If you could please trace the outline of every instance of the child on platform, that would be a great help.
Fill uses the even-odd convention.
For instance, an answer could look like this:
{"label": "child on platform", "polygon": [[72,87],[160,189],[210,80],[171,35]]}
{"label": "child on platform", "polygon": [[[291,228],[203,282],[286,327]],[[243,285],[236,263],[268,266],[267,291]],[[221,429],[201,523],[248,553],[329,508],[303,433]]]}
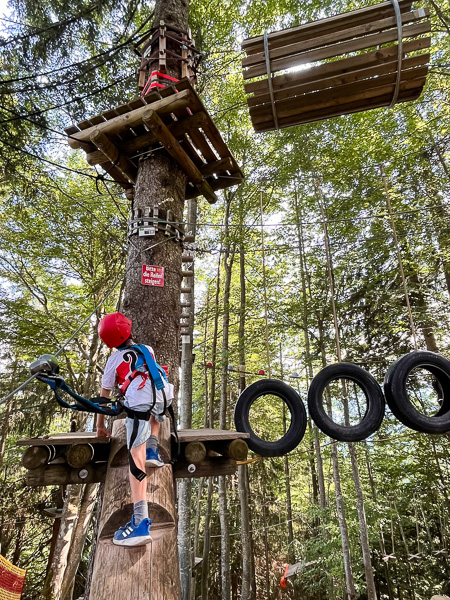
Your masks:
{"label": "child on platform", "polygon": [[[165,418],[165,409],[173,400],[173,387],[167,380],[163,369],[156,364],[152,348],[148,346],[135,346],[131,334],[132,321],[122,314],[118,312],[106,315],[100,322],[98,328],[99,336],[108,347],[118,349],[108,359],[101,382],[101,397],[110,398],[112,390],[117,386],[124,397],[124,410],[128,413],[125,421],[129,453],[130,467],[129,477],[134,511],[130,522],[116,532],[113,539],[113,544],[133,547],[148,544],[151,540],[150,531],[151,521],[148,514],[146,473],[145,467],[160,467],[164,465],[158,450],[158,435],[161,423]],[[104,415],[99,414],[97,420],[97,436],[111,436],[105,425]]]}

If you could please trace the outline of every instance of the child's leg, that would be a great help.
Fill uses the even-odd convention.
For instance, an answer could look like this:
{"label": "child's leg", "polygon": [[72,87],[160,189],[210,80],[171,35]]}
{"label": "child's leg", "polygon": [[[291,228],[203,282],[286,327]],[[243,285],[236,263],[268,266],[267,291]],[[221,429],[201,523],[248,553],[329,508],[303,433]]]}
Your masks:
{"label": "child's leg", "polygon": [[160,422],[156,420],[156,419],[153,414],[152,416],[151,414],[150,421],[151,431],[151,435],[157,438],[158,438],[160,427]]}
{"label": "child's leg", "polygon": [[161,458],[159,453],[158,446],[158,436],[160,428],[160,422],[151,414],[150,421],[151,435],[147,442],[147,455],[146,467],[161,467],[165,465]]}
{"label": "child's leg", "polygon": [[[147,501],[147,480],[146,478],[139,482],[129,471],[129,476],[133,505],[143,500]],[[145,472],[146,448],[146,444],[144,443],[131,449],[131,453],[135,463],[138,468]]]}

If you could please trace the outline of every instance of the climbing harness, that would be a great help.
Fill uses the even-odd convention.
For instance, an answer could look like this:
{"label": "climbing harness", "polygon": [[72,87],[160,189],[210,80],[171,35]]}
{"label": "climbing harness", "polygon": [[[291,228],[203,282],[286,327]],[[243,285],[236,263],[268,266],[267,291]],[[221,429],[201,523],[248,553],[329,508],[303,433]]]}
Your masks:
{"label": "climbing harness", "polygon": [[158,415],[161,416],[168,412],[173,424],[174,433],[177,440],[178,450],[176,458],[179,453],[179,442],[176,421],[172,405],[172,402],[168,403],[165,392],[164,380],[167,381],[167,377],[164,369],[159,365],[156,362],[148,348],[144,345],[118,346],[118,350],[123,350],[130,351],[129,356],[125,352],[124,359],[128,358],[131,363],[132,370],[120,388],[122,395],[124,395],[129,385],[136,377],[140,376],[143,380],[137,389],[141,389],[149,378],[152,388],[153,402],[148,411],[142,412],[136,411],[125,406],[123,408],[129,418],[133,419],[133,427],[128,450],[129,456],[130,470],[134,477],[140,481],[146,477],[146,473],[139,469],[135,463],[131,453],[131,449],[137,436],[139,427],[139,420],[148,421],[156,403],[156,391],[161,390],[164,401],[164,406],[163,411]]}

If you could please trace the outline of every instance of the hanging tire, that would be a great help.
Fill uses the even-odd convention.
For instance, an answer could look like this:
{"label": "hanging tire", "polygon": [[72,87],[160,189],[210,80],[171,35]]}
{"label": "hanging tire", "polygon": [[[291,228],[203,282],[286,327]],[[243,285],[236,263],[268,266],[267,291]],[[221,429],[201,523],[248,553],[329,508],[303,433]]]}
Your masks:
{"label": "hanging tire", "polygon": [[[263,379],[252,384],[244,390],[238,399],[235,407],[234,418],[236,430],[240,432],[249,433],[250,437],[247,441],[248,446],[253,452],[266,457],[282,456],[296,448],[305,434],[307,420],[305,407],[298,393],[291,387],[279,380]],[[277,396],[286,403],[291,416],[291,420],[289,428],[282,438],[274,442],[266,441],[256,435],[251,426],[249,419],[250,408],[256,400],[267,395]]]}
{"label": "hanging tire", "polygon": [[[450,432],[450,362],[439,354],[427,351],[417,351],[402,356],[390,367],[385,376],[384,387],[387,402],[392,412],[398,420],[411,429],[422,433],[439,434]],[[412,370],[417,368],[422,368],[433,374],[437,381],[442,394],[442,401],[439,411],[433,416],[427,416],[417,410],[412,403],[407,393],[407,379]]]}
{"label": "hanging tire", "polygon": [[[378,430],[384,418],[385,404],[383,393],[381,387],[371,374],[355,364],[342,362],[324,367],[312,380],[308,393],[308,406],[310,414],[319,429],[331,438],[339,441],[352,442],[364,440]],[[325,411],[323,404],[323,395],[326,387],[332,382],[339,379],[345,379],[355,382],[362,390],[366,398],[367,409],[362,419],[357,425],[351,426],[340,425],[334,422]]]}

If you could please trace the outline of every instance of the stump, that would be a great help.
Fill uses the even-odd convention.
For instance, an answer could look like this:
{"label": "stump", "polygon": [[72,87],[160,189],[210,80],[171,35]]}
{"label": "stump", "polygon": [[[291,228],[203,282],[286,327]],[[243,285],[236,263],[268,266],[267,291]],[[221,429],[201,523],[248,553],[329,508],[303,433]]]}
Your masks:
{"label": "stump", "polygon": [[[105,484],[104,501],[100,518],[98,541],[89,600],[148,600],[149,598],[169,600],[179,599],[181,594],[179,576],[177,546],[175,500],[173,486],[172,466],[168,464],[158,469],[147,469],[149,515],[152,520],[151,534],[152,543],[132,549],[113,545],[112,539],[116,530],[130,520],[133,511],[128,474],[128,456],[126,448],[125,420],[116,420],[113,425],[113,438]],[[158,577],[152,576],[152,563],[166,564],[168,556],[171,563],[164,568],[157,569]]]}

